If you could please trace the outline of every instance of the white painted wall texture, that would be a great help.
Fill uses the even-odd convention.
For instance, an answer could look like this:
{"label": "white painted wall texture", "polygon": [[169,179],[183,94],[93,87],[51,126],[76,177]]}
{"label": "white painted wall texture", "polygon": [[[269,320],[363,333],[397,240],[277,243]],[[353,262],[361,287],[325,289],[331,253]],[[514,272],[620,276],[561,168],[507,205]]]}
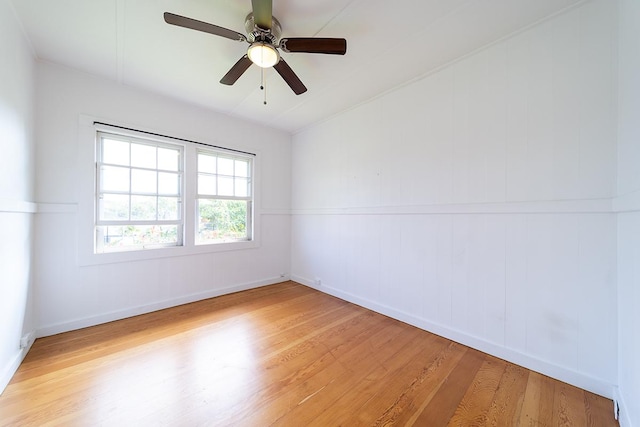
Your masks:
{"label": "white painted wall texture", "polygon": [[616,2],[595,0],[573,9],[464,58],[432,74],[295,135],[292,156],[292,277],[299,281],[611,398],[617,381],[616,216],[611,207],[616,185]]}
{"label": "white painted wall texture", "polygon": [[20,26],[10,6],[5,0],[0,0],[0,64],[0,114],[0,391],[2,391],[19,365],[27,350],[20,350],[20,340],[23,335],[32,331],[34,327],[34,314],[32,308],[32,287],[33,213],[35,209],[33,194],[34,170],[33,114],[34,106],[34,61],[29,44],[23,36]]}
{"label": "white painted wall texture", "polygon": [[[47,63],[39,63],[37,70],[37,196],[41,212],[37,215],[37,290],[38,334],[45,335],[90,325],[233,291],[282,281],[281,273],[288,274],[290,267],[290,151],[291,137],[287,133],[238,120],[231,117],[191,106],[112,82]],[[81,153],[92,153],[95,135],[78,130],[84,114],[110,123],[221,146],[258,152],[260,167],[259,181],[261,221],[260,247],[252,249],[97,265],[82,265],[77,261],[83,235],[91,240],[91,233],[85,234],[79,214],[86,199],[86,182],[91,192],[94,171]]]}
{"label": "white painted wall texture", "polygon": [[640,31],[640,2],[633,0],[621,0],[619,8],[619,80],[618,113],[619,117],[618,140],[618,177],[616,209],[620,211],[618,222],[618,339],[619,363],[618,367],[619,389],[618,397],[622,402],[621,427],[640,425],[640,235]]}
{"label": "white painted wall texture", "polygon": [[[593,0],[477,52],[428,75],[300,133],[292,138],[286,134],[47,63],[34,64],[31,52],[6,1],[0,0],[0,60],[13,66],[0,68],[0,228],[3,238],[0,247],[0,390],[6,383],[24,354],[17,346],[21,335],[36,328],[43,336],[227,292],[279,281],[282,272],[301,282],[619,401],[623,407],[622,426],[640,425],[640,314],[640,168],[640,131],[636,121],[640,114],[640,7],[635,0]],[[87,266],[79,263],[80,210],[88,178],[82,156],[88,143],[79,127],[84,115],[175,136],[257,151],[260,156],[261,245],[256,249]],[[33,264],[34,175],[37,205],[35,270]],[[30,309],[35,280],[35,310]]]}

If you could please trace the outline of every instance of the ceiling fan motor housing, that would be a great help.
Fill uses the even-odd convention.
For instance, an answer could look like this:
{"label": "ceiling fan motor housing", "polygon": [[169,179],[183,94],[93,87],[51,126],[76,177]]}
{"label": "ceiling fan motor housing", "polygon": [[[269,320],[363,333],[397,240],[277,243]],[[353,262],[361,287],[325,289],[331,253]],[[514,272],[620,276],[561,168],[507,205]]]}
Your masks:
{"label": "ceiling fan motor housing", "polygon": [[249,13],[245,20],[245,27],[247,34],[247,40],[251,43],[257,41],[261,41],[276,46],[281,34],[281,26],[278,20],[274,17],[272,17],[272,24],[270,29],[263,29],[256,25],[255,22],[253,13]]}

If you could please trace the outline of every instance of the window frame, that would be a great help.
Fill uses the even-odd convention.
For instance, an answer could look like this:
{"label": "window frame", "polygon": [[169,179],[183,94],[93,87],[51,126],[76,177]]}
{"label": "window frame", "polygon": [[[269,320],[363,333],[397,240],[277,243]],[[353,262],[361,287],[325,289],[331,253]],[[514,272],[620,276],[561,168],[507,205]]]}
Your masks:
{"label": "window frame", "polygon": [[[254,162],[253,156],[237,153],[229,153],[214,149],[199,147],[196,151],[196,192],[195,199],[196,227],[194,231],[195,241],[196,246],[246,241],[252,241],[254,232],[253,225],[254,172],[253,168]],[[199,204],[201,200],[222,200],[243,201],[247,202],[247,209],[245,221],[246,233],[246,237],[237,239],[229,238],[216,241],[198,241],[199,219]],[[236,190],[235,187],[236,178],[247,178],[248,196],[224,195],[217,194],[215,195],[207,194],[200,192],[199,176],[216,176],[216,193],[218,193],[217,180],[218,177],[232,178],[234,181],[234,194]],[[216,159],[223,158],[231,159],[234,163],[234,168],[233,175],[219,173],[218,169],[213,173],[202,171],[199,164],[199,155],[214,155]],[[235,166],[238,160],[248,162],[247,177],[236,175]]]}
{"label": "window frame", "polygon": [[[139,137],[129,136],[98,130],[96,134],[96,175],[95,182],[96,186],[95,193],[95,254],[101,254],[106,253],[147,250],[168,247],[184,246],[184,223],[184,177],[185,173],[184,160],[185,144],[160,142],[150,138],[144,139]],[[134,170],[176,173],[178,175],[177,214],[178,218],[174,220],[134,220],[130,218],[126,220],[111,220],[101,219],[99,204],[104,194],[119,194],[131,197],[139,195],[145,196],[153,195],[157,198],[163,196],[157,187],[155,193],[133,191],[131,177]],[[131,154],[131,144],[151,146],[156,148],[165,148],[179,151],[177,171],[161,170],[156,163],[155,169],[131,165],[131,159],[128,166],[104,162],[104,146],[103,139],[115,140],[128,143]],[[129,225],[135,226],[156,225],[173,225],[177,227],[176,243],[153,243],[146,245],[142,245],[122,247],[115,250],[105,250],[103,244],[104,240],[101,228],[111,226],[126,226]],[[129,191],[103,191],[101,187],[103,175],[100,170],[102,166],[127,168],[129,172]],[[129,202],[129,215],[131,215],[132,206]]]}
{"label": "window frame", "polygon": [[[156,259],[212,253],[254,249],[261,246],[261,192],[260,187],[261,153],[253,148],[248,148],[239,142],[227,142],[223,148],[216,143],[209,143],[206,138],[201,138],[202,142],[184,138],[170,131],[163,132],[157,129],[143,129],[138,124],[135,128],[120,123],[106,124],[104,119],[94,116],[80,115],[78,131],[78,194],[77,215],[78,225],[76,258],[79,266],[85,266]],[[95,253],[96,186],[96,143],[98,130],[107,133],[168,143],[184,145],[183,194],[182,213],[183,223],[183,245],[149,249]],[[251,216],[252,236],[251,240],[232,241],[212,244],[195,244],[196,210],[195,202],[196,192],[196,150],[200,146],[224,153],[235,154],[239,153],[252,156],[253,171],[252,175],[253,193],[252,212]]]}

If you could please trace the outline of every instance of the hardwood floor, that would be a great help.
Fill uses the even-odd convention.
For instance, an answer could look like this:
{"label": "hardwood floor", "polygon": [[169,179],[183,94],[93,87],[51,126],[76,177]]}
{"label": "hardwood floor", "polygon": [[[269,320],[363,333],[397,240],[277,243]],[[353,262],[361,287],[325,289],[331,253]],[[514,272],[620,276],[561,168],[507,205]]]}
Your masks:
{"label": "hardwood floor", "polygon": [[615,426],[611,401],[292,282],[286,282],[37,340],[0,400],[0,426],[93,426],[98,425],[131,426],[165,425],[170,426],[228,425],[249,426],[357,426],[361,425],[474,426]]}

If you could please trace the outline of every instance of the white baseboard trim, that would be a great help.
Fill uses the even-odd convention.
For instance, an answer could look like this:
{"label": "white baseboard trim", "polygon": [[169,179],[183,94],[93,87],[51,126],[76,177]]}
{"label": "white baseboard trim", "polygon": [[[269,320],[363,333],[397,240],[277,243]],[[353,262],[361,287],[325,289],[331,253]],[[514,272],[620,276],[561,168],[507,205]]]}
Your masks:
{"label": "white baseboard trim", "polygon": [[462,344],[551,377],[610,399],[614,398],[614,385],[602,380],[531,356],[515,350],[492,343],[452,328],[423,319],[393,308],[331,287],[324,284],[317,286],[313,280],[295,275],[291,275],[291,280],[336,297],[374,311]]}
{"label": "white baseboard trim", "polygon": [[122,319],[152,312],[185,304],[219,296],[278,283],[289,280],[288,276],[283,277],[279,276],[258,281],[235,285],[223,288],[214,289],[203,292],[181,296],[176,298],[155,302],[148,304],[110,312],[98,315],[66,322],[51,325],[47,325],[37,328],[36,333],[36,337],[43,337],[80,329]]}
{"label": "white baseboard trim", "polygon": [[[4,392],[7,386],[11,380],[34,343],[34,339],[30,339],[28,342],[26,347],[19,349],[13,358],[4,368],[0,377],[0,395]],[[32,331],[30,336],[33,337],[35,336],[35,331]]]}
{"label": "white baseboard trim", "polygon": [[[633,427],[627,408],[624,398],[620,391],[618,387],[614,387],[614,396],[613,398],[615,406],[617,402],[618,412],[618,420],[620,427]],[[614,412],[615,410],[613,407],[612,409]]]}

